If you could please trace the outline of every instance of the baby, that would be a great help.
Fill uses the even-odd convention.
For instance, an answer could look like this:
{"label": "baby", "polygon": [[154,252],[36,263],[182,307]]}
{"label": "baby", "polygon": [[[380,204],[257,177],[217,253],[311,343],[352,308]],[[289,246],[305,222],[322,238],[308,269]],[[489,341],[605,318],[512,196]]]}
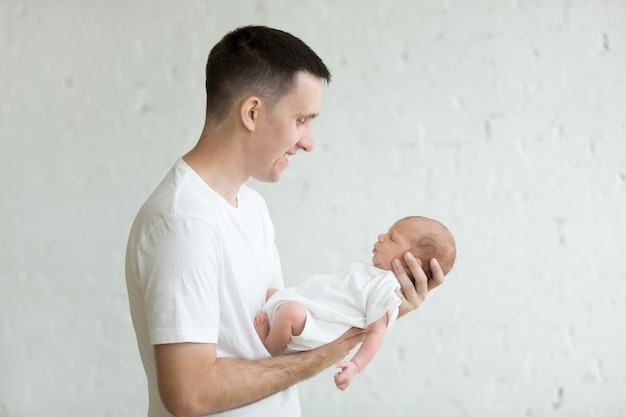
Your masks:
{"label": "baby", "polygon": [[[405,252],[410,251],[419,261],[428,278],[432,276],[429,265],[431,259],[436,258],[446,275],[452,267],[456,257],[456,245],[453,237],[446,227],[436,220],[418,216],[412,216],[398,220],[386,233],[379,235],[373,249],[372,263],[355,262],[334,273],[314,276],[299,286],[280,290],[272,288],[267,291],[267,301],[261,313],[255,318],[254,326],[267,350],[273,355],[313,349],[336,339],[351,327],[366,328],[366,336],[360,348],[351,360],[336,363],[340,370],[335,376],[335,385],[341,390],[347,388],[357,373],[373,360],[382,343],[388,327],[394,323],[398,316],[398,307],[401,301],[395,291],[400,287],[391,264],[395,258],[402,260]],[[411,278],[410,271],[403,261],[405,269]]]}

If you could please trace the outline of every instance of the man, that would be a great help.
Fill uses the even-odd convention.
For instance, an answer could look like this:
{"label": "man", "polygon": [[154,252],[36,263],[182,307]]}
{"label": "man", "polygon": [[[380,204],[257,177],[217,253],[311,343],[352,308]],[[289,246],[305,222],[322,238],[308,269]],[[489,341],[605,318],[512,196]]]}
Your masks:
{"label": "man", "polygon": [[[310,151],[314,148],[312,122],[319,112],[323,82],[330,82],[330,73],[319,57],[299,39],[285,32],[265,27],[249,26],[230,32],[211,50],[206,67],[207,112],[205,124],[197,145],[178,161],[140,210],[132,227],[127,248],[126,273],[131,313],[149,386],[149,416],[190,416],[217,413],[226,416],[300,416],[299,400],[294,384],[312,376],[340,360],[364,339],[363,329],[352,329],[334,342],[308,352],[271,358],[253,327],[254,318],[262,308],[268,287],[284,287],[279,259],[274,242],[274,230],[264,201],[259,194],[244,184],[250,177],[267,182],[276,182],[299,150]],[[435,277],[428,282],[416,259],[404,257],[416,280],[415,288],[401,265],[394,267],[403,290],[401,312],[405,313],[418,307],[431,289],[443,282],[443,273],[435,260],[430,261]]]}

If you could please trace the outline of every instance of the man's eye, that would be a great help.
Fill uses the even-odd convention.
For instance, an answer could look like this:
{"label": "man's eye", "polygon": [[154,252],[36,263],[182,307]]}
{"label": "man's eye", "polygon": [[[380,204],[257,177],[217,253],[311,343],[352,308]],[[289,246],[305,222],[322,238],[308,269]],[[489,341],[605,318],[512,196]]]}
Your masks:
{"label": "man's eye", "polygon": [[296,122],[298,126],[304,125],[305,121],[304,119],[297,119],[297,121]]}

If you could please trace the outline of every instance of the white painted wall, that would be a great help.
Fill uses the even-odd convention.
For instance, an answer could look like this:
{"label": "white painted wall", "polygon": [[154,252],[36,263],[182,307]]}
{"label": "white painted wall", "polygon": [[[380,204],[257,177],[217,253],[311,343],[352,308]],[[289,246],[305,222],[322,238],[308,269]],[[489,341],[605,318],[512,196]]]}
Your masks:
{"label": "white painted wall", "polygon": [[204,118],[203,68],[209,49],[228,31],[243,24],[265,24],[287,30],[302,38],[324,58],[334,75],[316,125],[317,150],[296,156],[280,184],[253,184],[264,193],[274,216],[287,284],[296,284],[312,272],[329,271],[355,259],[367,260],[375,236],[401,215],[422,214],[443,220],[455,234],[460,249],[457,264],[446,282],[419,311],[393,327],[379,356],[345,393],[335,390],[330,371],[300,385],[304,416],[391,416],[484,417],[521,416],[626,417],[626,24],[625,0],[276,1],[90,1],[0,0],[0,416],[146,416],[146,386],[129,318],[123,272],[126,237],[135,212],[175,160],[195,143]]}

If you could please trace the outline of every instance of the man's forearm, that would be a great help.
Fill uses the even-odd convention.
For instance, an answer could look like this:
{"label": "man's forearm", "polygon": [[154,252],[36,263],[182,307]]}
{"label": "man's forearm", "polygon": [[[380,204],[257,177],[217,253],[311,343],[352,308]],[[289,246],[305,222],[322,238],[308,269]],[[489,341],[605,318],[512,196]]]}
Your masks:
{"label": "man's forearm", "polygon": [[[239,407],[262,399],[284,390],[297,383],[312,377],[333,364],[333,360],[322,349],[289,355],[284,355],[256,361],[247,361],[228,359],[217,359],[214,369],[214,373],[211,379],[214,381],[213,394],[205,396],[204,403],[209,404],[215,408],[210,412],[217,412]],[[222,394],[215,395],[216,390]]]}
{"label": "man's forearm", "polygon": [[206,361],[206,348],[215,345],[191,344],[162,345],[155,347],[161,399],[168,410],[176,416],[184,417],[219,412],[249,404],[284,390],[293,385],[315,375],[344,357],[363,339],[364,330],[354,329],[334,342],[311,351],[252,361],[222,358]]}

